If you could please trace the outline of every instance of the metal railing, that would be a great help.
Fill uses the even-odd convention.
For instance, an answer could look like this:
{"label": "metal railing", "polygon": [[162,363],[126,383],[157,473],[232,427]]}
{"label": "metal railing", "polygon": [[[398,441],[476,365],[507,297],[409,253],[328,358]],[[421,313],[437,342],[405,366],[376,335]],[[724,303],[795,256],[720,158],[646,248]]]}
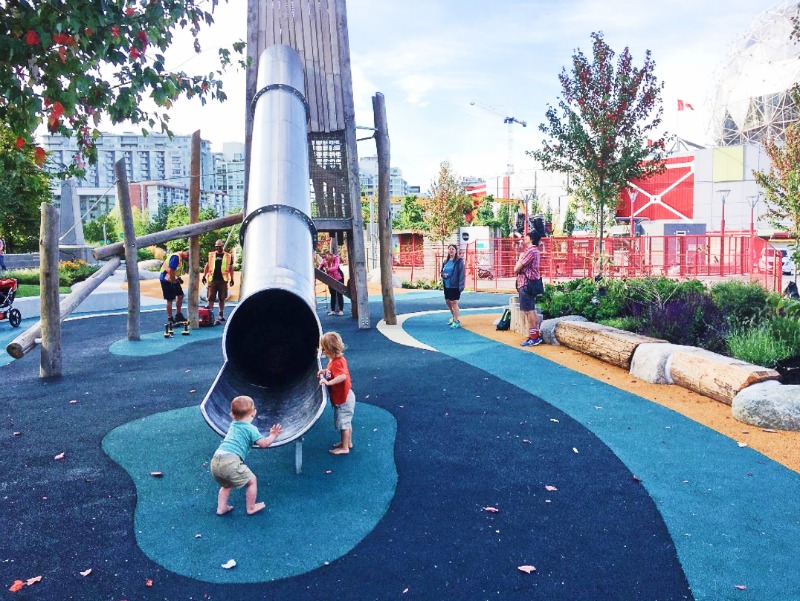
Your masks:
{"label": "metal railing", "polygon": [[[719,234],[606,238],[601,254],[598,238],[554,237],[543,239],[540,245],[542,277],[549,283],[569,281],[573,279],[599,276],[614,278],[663,277],[675,279],[698,279],[709,283],[733,279],[758,283],[768,290],[781,292],[783,288],[782,259],[767,241],[747,233],[733,233],[723,236]],[[516,277],[512,270],[525,245],[521,238],[504,238],[472,242],[461,251],[465,262],[467,287],[476,290],[514,290]],[[416,283],[422,280],[438,282],[443,250],[436,248],[394,253],[393,272],[405,281]]]}

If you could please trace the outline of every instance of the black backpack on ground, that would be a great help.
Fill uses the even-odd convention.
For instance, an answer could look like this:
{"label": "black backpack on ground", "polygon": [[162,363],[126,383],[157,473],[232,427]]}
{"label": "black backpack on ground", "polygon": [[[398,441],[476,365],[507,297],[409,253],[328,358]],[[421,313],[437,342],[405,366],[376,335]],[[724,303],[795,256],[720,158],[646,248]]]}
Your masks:
{"label": "black backpack on ground", "polygon": [[496,328],[498,330],[509,330],[511,322],[511,313],[510,309],[505,309],[501,317],[497,323]]}

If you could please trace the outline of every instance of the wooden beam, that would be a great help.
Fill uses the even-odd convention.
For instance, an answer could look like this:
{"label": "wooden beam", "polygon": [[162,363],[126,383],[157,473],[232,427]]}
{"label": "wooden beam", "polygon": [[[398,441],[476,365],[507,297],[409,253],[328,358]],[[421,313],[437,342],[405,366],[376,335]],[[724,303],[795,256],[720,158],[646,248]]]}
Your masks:
{"label": "wooden beam", "polygon": [[[197,235],[235,225],[241,223],[243,218],[241,213],[238,213],[200,222],[196,224],[190,224],[139,237],[137,241],[137,248],[160,244],[172,240]],[[96,260],[100,260],[124,253],[124,243],[115,243],[110,245],[97,248],[93,250],[93,255]]]}
{"label": "wooden beam", "polygon": [[[111,259],[99,270],[78,286],[60,302],[59,311],[59,319],[62,321],[77,308],[81,302],[87,298],[95,289],[118,269],[121,263],[121,259],[118,255]],[[42,337],[42,321],[38,321],[6,346],[6,352],[16,359],[20,359],[37,345],[35,340]]]}
{"label": "wooden beam", "polygon": [[117,182],[117,198],[123,225],[124,237],[123,241],[128,287],[127,297],[128,301],[127,332],[128,341],[140,341],[140,291],[138,267],[138,258],[132,210],[130,200],[130,194],[124,157],[115,163],[115,171]]}
{"label": "wooden beam", "polygon": [[315,268],[315,275],[316,279],[322,282],[326,285],[333,288],[347,297],[352,298],[349,289],[340,281],[333,278],[326,273],[320,270]]}
{"label": "wooden beam", "polygon": [[39,374],[41,378],[58,377],[62,376],[61,334],[59,300],[59,252],[58,248],[59,220],[58,210],[52,205],[48,203],[42,203],[39,247],[40,255],[40,288],[42,341]]}

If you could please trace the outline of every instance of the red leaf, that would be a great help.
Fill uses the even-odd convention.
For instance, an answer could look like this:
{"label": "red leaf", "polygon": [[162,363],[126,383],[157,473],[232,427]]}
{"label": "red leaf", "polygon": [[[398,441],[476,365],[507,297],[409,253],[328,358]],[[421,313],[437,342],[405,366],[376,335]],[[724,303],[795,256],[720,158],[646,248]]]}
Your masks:
{"label": "red leaf", "polygon": [[20,137],[19,136],[16,140],[16,146],[18,149],[22,149],[25,145],[26,143],[24,138]]}
{"label": "red leaf", "polygon": [[46,152],[41,146],[37,146],[34,153],[34,162],[40,167],[44,165],[46,158]]}
{"label": "red leaf", "polygon": [[39,576],[33,577],[26,580],[26,584],[27,586],[31,586],[36,583],[41,581],[43,577],[41,575]]}
{"label": "red leaf", "polygon": [[518,566],[518,570],[527,574],[529,574],[536,571],[535,567],[531,565],[521,565],[523,566]]}
{"label": "red leaf", "polygon": [[120,31],[119,26],[115,25],[114,24],[111,28],[112,35],[116,38],[119,38],[119,33]]}
{"label": "red leaf", "polygon": [[545,488],[547,491],[552,492],[559,490],[554,486],[548,485],[547,486],[546,484]]}
{"label": "red leaf", "polygon": [[30,46],[39,44],[40,39],[37,33],[33,30],[28,30],[25,36],[25,43]]}
{"label": "red leaf", "polygon": [[135,11],[133,7],[129,7],[125,9],[125,14],[130,17],[135,15]]}
{"label": "red leaf", "polygon": [[153,580],[148,578],[145,583],[145,586],[150,587],[154,586],[153,585]]}
{"label": "red leaf", "polygon": [[9,587],[9,591],[14,593],[19,591],[20,590],[25,586],[25,582],[21,580],[15,580],[13,584]]}

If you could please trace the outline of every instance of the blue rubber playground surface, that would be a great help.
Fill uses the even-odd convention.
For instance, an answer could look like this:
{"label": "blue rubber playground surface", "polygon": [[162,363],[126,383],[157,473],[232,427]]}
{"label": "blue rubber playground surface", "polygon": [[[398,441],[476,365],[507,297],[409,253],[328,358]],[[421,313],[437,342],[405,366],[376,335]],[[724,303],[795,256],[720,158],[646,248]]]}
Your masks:
{"label": "blue rubber playground surface", "polygon": [[[441,292],[397,294],[398,313],[414,314],[403,323],[406,332],[435,351],[399,345],[373,329],[359,332],[355,320],[318,313],[325,329],[342,333],[357,399],[351,455],[331,457],[326,450],[338,439],[329,409],[303,439],[303,473],[295,474],[295,445],[252,451],[247,461],[259,479],[259,495],[268,509],[247,517],[242,490],[232,493],[234,511],[220,518],[214,514],[217,489],[207,465],[220,439],[204,422],[198,406],[221,365],[221,327],[164,340],[161,311],[142,314],[142,343],[125,341],[125,315],[107,315],[65,322],[63,330],[64,377],[53,380],[38,379],[38,351],[19,361],[0,362],[0,471],[0,581],[4,598],[66,600],[212,599],[629,600],[800,600],[800,475],[675,412],[524,351],[447,326]],[[461,306],[485,312],[508,302],[503,295],[465,294]],[[19,332],[0,322],[0,343],[6,344]],[[370,299],[373,324],[381,318],[381,299]],[[43,577],[11,594],[13,582]]]}

